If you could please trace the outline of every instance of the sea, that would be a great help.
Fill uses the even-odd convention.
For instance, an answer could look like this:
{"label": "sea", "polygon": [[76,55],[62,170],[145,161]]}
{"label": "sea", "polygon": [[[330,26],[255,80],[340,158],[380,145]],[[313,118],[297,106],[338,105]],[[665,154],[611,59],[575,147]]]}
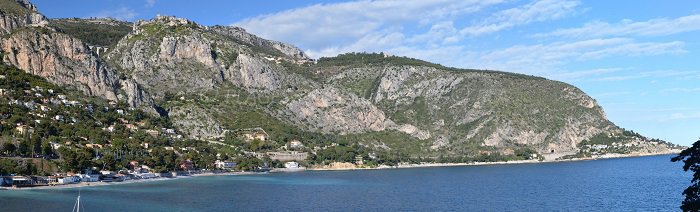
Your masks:
{"label": "sea", "polygon": [[682,164],[670,162],[670,155],[549,163],[420,168],[342,171],[312,171],[229,176],[215,176],[180,178],[171,180],[89,187],[35,190],[0,190],[0,211],[69,211],[73,209],[77,196],[81,196],[81,211],[677,211],[683,199],[682,192],[690,183],[691,173],[682,172]]}

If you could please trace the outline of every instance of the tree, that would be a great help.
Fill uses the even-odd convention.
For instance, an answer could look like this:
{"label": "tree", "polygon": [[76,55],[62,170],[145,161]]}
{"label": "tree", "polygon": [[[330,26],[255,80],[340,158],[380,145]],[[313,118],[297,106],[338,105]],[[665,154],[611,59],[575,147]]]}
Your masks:
{"label": "tree", "polygon": [[[32,148],[31,152],[35,154],[35,155],[43,153],[42,152],[42,141],[40,137],[39,136],[35,136],[31,138],[31,144]],[[31,156],[34,157],[34,155]]]}
{"label": "tree", "polygon": [[683,193],[685,197],[680,208],[684,211],[700,211],[700,139],[694,143],[692,147],[682,151],[679,155],[672,158],[672,162],[683,161],[684,165],[683,166],[683,171],[690,171],[694,172],[693,178],[689,187],[685,189]]}
{"label": "tree", "polygon": [[28,138],[28,137],[24,139],[21,139],[19,145],[19,146],[17,150],[21,156],[26,156],[30,154],[31,153],[30,146],[30,142]]}
{"label": "tree", "polygon": [[48,142],[43,142],[42,144],[41,151],[44,156],[49,156],[53,155],[53,149],[50,143]]}
{"label": "tree", "polygon": [[102,170],[116,170],[116,166],[117,162],[113,154],[109,153],[107,154],[105,154],[100,160],[102,164]]}
{"label": "tree", "polygon": [[11,155],[16,151],[17,147],[11,142],[6,142],[3,146],[3,152],[7,152],[6,153]]}

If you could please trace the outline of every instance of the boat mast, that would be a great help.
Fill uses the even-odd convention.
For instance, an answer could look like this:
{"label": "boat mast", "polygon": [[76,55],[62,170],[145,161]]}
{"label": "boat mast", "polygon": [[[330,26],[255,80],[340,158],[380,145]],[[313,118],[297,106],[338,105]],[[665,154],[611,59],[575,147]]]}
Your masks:
{"label": "boat mast", "polygon": [[80,212],[80,192],[79,190],[79,194],[78,196],[75,205],[74,203],[74,207],[72,211],[76,212]]}

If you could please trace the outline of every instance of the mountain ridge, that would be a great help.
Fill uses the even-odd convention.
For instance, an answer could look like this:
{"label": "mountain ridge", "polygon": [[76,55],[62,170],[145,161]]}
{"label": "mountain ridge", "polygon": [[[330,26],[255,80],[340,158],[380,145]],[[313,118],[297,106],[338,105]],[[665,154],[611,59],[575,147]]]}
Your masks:
{"label": "mountain ridge", "polygon": [[[245,128],[258,127],[270,129],[279,147],[291,139],[300,139],[318,147],[329,139],[345,140],[363,147],[380,151],[395,151],[413,157],[477,157],[481,155],[514,155],[517,150],[528,150],[550,158],[590,153],[593,139],[601,136],[615,142],[626,143],[649,139],[640,135],[628,136],[628,132],[609,121],[596,101],[574,86],[538,77],[506,72],[450,68],[419,60],[383,54],[351,53],[313,60],[297,47],[255,36],[238,27],[203,26],[186,19],[160,15],[151,20],[134,22],[131,31],[125,30],[116,34],[126,34],[101,55],[86,43],[72,35],[69,24],[59,31],[44,18],[30,18],[25,23],[0,25],[7,34],[2,43],[3,61],[58,84],[76,87],[87,94],[101,97],[113,101],[123,101],[132,107],[142,108],[169,118],[191,139],[223,139],[230,132]],[[672,146],[650,143],[619,151],[666,151]],[[19,1],[35,17],[38,13],[35,7],[26,1]],[[6,20],[22,17],[8,13],[1,17]]]}

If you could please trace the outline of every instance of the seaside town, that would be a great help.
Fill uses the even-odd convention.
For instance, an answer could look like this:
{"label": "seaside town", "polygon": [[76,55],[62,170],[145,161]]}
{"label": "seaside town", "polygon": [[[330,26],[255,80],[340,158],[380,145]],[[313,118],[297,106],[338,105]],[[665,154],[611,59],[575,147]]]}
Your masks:
{"label": "seaside town", "polygon": [[1,111],[0,120],[0,188],[14,188],[104,183],[213,174],[227,174],[256,173],[272,171],[296,171],[305,169],[296,161],[304,161],[309,156],[300,140],[291,140],[276,151],[255,152],[260,148],[237,148],[230,144],[235,142],[259,145],[269,141],[269,135],[261,128],[242,129],[218,141],[200,141],[183,138],[166,120],[150,117],[142,111],[131,108],[122,103],[110,102],[99,106],[99,100],[92,100],[57,87],[12,68],[3,67],[0,79],[3,83],[0,92]]}

